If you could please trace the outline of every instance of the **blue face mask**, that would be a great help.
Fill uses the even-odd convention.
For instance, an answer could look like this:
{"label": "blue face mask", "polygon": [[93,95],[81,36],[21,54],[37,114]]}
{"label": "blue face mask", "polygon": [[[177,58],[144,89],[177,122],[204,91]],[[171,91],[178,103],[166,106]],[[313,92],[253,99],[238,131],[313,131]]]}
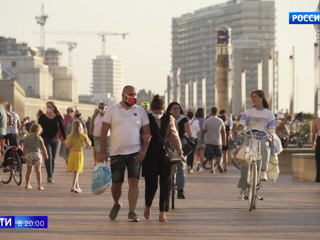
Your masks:
{"label": "blue face mask", "polygon": [[291,121],[287,121],[286,124],[290,125],[291,123]]}
{"label": "blue face mask", "polygon": [[162,119],[160,118],[164,115],[162,114],[158,114],[152,113],[152,116],[156,119]]}

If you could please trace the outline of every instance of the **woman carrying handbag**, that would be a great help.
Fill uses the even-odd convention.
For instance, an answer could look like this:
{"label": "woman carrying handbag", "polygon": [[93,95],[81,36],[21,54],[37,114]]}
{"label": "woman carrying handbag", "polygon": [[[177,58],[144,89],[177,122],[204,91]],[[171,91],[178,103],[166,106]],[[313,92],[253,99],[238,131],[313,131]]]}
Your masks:
{"label": "woman carrying handbag", "polygon": [[[193,152],[192,147],[194,143],[195,138],[191,136],[190,126],[187,118],[184,114],[180,105],[178,102],[171,102],[168,106],[166,112],[166,113],[171,115],[174,117],[175,121],[175,125],[178,131],[180,140],[183,148],[183,151],[186,157],[190,152]],[[185,164],[181,162],[180,161],[177,165],[177,177],[178,199],[185,199],[185,193],[184,191],[186,174],[185,173]]]}
{"label": "woman carrying handbag", "polygon": [[[171,166],[170,162],[166,161],[165,152],[163,145],[164,140],[168,139],[173,147],[177,150],[182,160],[184,160],[182,148],[177,130],[176,129],[173,117],[168,114],[164,113],[164,101],[157,95],[155,95],[151,103],[151,109],[152,113],[148,114],[150,125],[150,130],[152,137],[144,160],[142,164],[142,175],[145,179],[145,202],[144,217],[149,220],[151,212],[151,207],[158,185],[159,180],[160,189],[159,210],[160,210],[159,217],[159,222],[167,222],[165,214],[169,209],[169,204],[171,181]],[[158,180],[158,175],[161,178]]]}

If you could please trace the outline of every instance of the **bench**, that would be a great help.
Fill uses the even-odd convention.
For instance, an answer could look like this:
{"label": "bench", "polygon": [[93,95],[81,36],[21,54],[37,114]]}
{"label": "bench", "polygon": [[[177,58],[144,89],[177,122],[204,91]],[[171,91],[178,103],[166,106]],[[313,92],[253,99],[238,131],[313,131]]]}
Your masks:
{"label": "bench", "polygon": [[[316,169],[315,154],[313,153],[300,153],[296,154],[292,154],[292,174],[293,180],[311,181],[315,181],[316,175]],[[281,172],[281,167],[280,170]]]}

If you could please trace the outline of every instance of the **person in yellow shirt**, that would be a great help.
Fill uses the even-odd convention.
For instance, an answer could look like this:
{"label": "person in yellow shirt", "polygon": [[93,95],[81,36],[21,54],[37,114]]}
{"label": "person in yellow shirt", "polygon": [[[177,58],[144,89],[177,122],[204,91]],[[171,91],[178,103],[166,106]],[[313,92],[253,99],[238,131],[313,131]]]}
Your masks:
{"label": "person in yellow shirt", "polygon": [[78,121],[74,121],[72,125],[72,129],[70,134],[67,137],[65,147],[70,148],[70,152],[68,160],[67,170],[69,171],[73,171],[74,172],[73,177],[72,186],[70,191],[73,192],[77,193],[81,193],[82,191],[79,185],[79,173],[84,171],[83,170],[83,164],[84,160],[83,151],[83,146],[85,143],[88,147],[91,146],[91,142],[86,134],[83,133],[83,130],[82,123]]}

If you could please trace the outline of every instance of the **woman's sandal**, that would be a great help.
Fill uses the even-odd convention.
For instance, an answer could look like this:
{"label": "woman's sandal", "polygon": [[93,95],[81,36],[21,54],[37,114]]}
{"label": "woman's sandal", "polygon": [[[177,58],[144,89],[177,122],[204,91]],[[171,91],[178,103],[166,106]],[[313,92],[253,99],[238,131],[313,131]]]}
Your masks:
{"label": "woman's sandal", "polygon": [[167,222],[167,219],[165,215],[165,212],[160,212],[159,217],[159,222]]}
{"label": "woman's sandal", "polygon": [[46,189],[42,186],[38,187],[38,190],[42,190]]}
{"label": "woman's sandal", "polygon": [[27,185],[26,184],[25,189],[29,190],[33,188],[32,187],[31,185]]}
{"label": "woman's sandal", "polygon": [[150,217],[151,211],[151,207],[145,206],[144,213],[144,215],[145,219],[149,219]]}

